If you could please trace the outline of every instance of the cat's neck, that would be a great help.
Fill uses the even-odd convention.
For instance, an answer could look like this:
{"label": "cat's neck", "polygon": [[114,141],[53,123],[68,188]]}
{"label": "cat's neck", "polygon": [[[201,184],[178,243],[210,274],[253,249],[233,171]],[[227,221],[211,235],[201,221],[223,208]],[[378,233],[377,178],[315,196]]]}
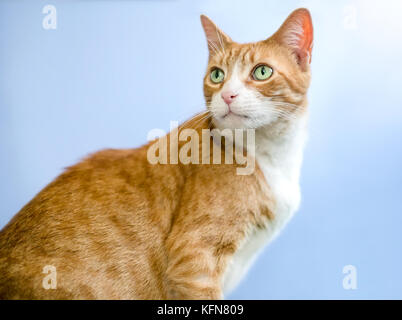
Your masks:
{"label": "cat's neck", "polygon": [[[280,174],[295,183],[298,183],[303,156],[303,151],[307,135],[307,121],[308,115],[306,110],[304,113],[287,120],[278,120],[269,125],[255,129],[255,141],[254,145],[255,157],[260,167],[267,176],[269,170],[269,175],[274,174]],[[229,130],[231,133],[228,138],[232,140],[235,135],[232,129],[221,128],[218,123],[212,123],[213,127],[221,130],[220,134],[226,137],[225,130]],[[248,135],[244,134],[241,142],[246,149],[248,149]],[[240,142],[236,140],[236,143]]]}
{"label": "cat's neck", "polygon": [[280,120],[268,126],[259,128],[255,131],[256,151],[256,156],[258,161],[262,161],[274,168],[280,169],[284,169],[286,174],[293,177],[294,179],[298,179],[302,161],[304,145],[307,138],[307,114],[303,114],[298,117],[291,120]]}

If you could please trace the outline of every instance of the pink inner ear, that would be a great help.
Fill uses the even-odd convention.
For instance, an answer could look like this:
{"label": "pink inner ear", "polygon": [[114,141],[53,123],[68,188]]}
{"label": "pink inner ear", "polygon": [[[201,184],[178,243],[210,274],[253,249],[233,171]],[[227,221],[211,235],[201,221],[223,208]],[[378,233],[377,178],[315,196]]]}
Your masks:
{"label": "pink inner ear", "polygon": [[276,35],[276,37],[279,41],[293,50],[297,57],[298,61],[301,66],[305,66],[307,63],[311,63],[312,50],[313,44],[313,27],[310,14],[307,9],[298,9],[291,14],[284,23]]}
{"label": "pink inner ear", "polygon": [[300,18],[302,19],[303,37],[302,35],[299,41],[299,47],[302,52],[307,52],[309,57],[309,63],[311,63],[312,52],[313,42],[313,27],[311,22],[311,18],[309,13],[305,14],[303,14]]}

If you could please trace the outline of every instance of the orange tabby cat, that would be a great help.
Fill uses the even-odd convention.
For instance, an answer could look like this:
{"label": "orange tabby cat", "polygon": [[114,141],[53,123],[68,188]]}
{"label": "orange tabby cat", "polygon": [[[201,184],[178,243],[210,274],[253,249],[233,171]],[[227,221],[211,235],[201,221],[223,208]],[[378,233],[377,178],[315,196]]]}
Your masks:
{"label": "orange tabby cat", "polygon": [[[200,17],[208,41],[209,61],[204,81],[204,93],[208,109],[205,114],[195,117],[179,127],[179,134],[189,128],[201,135],[204,129],[254,129],[256,169],[248,174],[238,174],[237,169],[244,167],[236,158],[233,164],[196,161],[160,164],[149,160],[149,150],[155,141],[137,149],[101,151],[70,167],[43,190],[20,211],[0,233],[0,298],[7,299],[220,299],[236,286],[261,248],[275,237],[297,209],[300,201],[299,178],[304,142],[306,136],[307,102],[306,95],[310,80],[310,67],[313,33],[310,15],[306,9],[298,9],[291,14],[279,30],[269,39],[255,43],[241,44],[234,42],[206,17]],[[172,139],[172,133],[166,137],[168,160],[172,153],[183,148],[186,141]],[[210,135],[200,143],[199,150],[214,150],[218,144]],[[219,149],[223,160],[228,145],[226,141]],[[243,146],[243,152],[250,152],[248,148]]]}

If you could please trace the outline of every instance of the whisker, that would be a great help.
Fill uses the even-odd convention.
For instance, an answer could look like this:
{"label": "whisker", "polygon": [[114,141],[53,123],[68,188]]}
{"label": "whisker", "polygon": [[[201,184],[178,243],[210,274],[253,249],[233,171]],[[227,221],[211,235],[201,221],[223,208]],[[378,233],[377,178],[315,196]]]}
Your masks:
{"label": "whisker", "polygon": [[211,50],[212,48],[214,52],[216,55],[223,55],[223,54],[212,41],[208,40],[207,40],[209,45],[211,46]]}
{"label": "whisker", "polygon": [[221,38],[220,34],[216,28],[216,31],[219,41],[221,47],[224,54],[225,54],[225,50],[223,44],[223,40]]}

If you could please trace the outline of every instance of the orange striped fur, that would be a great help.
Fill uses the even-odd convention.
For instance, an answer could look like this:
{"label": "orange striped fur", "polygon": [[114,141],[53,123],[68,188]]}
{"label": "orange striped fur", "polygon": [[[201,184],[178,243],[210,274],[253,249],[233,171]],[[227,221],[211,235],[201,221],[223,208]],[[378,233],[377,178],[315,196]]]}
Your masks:
{"label": "orange striped fur", "polygon": [[[150,164],[146,155],[151,142],[139,148],[124,150],[104,150],[89,156],[77,164],[70,167],[24,206],[0,233],[0,298],[5,299],[219,299],[224,297],[223,284],[224,276],[234,256],[251,232],[266,229],[276,218],[276,199],[269,182],[258,163],[252,175],[237,175],[236,170],[241,164]],[[211,84],[210,73],[213,67],[225,68],[229,79],[236,62],[247,75],[257,63],[266,63],[274,68],[274,76],[268,81],[257,82],[248,77],[244,79],[245,86],[282,104],[277,106],[278,110],[286,111],[287,117],[278,117],[275,121],[285,128],[293,115],[298,117],[306,112],[306,96],[310,78],[310,71],[306,57],[311,58],[311,41],[306,38],[296,52],[286,40],[285,33],[293,26],[292,21],[304,21],[311,28],[308,11],[301,9],[292,14],[284,25],[273,37],[257,43],[241,44],[234,42],[219,29],[213,30],[219,35],[221,47],[210,45],[210,56],[204,82],[205,99],[208,107],[223,85]],[[202,129],[219,127],[215,118],[204,114],[195,117],[182,125],[179,130],[191,127],[200,133]],[[43,268],[47,265],[55,266],[57,271],[57,289],[43,288]],[[212,22],[203,15],[202,22],[208,38],[211,34]],[[224,147],[220,150],[224,159]]]}

